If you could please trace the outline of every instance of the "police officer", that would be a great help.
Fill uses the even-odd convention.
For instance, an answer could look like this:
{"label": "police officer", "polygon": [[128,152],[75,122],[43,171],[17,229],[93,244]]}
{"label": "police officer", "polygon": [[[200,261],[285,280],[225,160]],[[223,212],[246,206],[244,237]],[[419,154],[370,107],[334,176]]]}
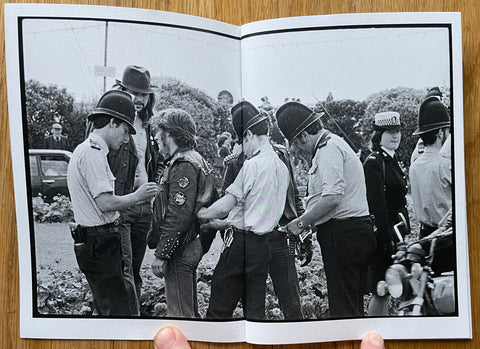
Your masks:
{"label": "police officer", "polygon": [[288,102],[280,107],[276,113],[279,127],[289,142],[293,146],[311,160],[305,211],[301,216],[291,221],[287,226],[289,231],[297,235],[309,225],[317,229],[317,239],[320,244],[327,281],[330,315],[335,318],[364,315],[363,295],[365,287],[369,258],[375,246],[375,240],[367,205],[364,174],[361,162],[353,151],[343,139],[324,129],[320,119],[322,114],[316,113],[299,102]]}
{"label": "police officer", "polygon": [[244,155],[247,157],[234,181],[225,191],[225,195],[208,208],[201,209],[197,216],[202,219],[222,219],[227,217],[225,222],[229,225],[224,238],[224,248],[212,278],[210,303],[207,312],[207,319],[230,319],[240,299],[242,299],[244,315],[247,319],[263,319],[265,315],[265,289],[270,257],[267,235],[277,226],[284,209],[287,191],[290,180],[287,168],[274,151],[268,137],[269,129],[268,116],[259,113],[251,103],[244,101],[232,107],[232,123],[239,139],[243,140]]}
{"label": "police officer", "polygon": [[108,91],[100,99],[95,110],[87,117],[93,124],[93,131],[86,140],[76,147],[68,164],[67,179],[75,220],[78,226],[73,233],[75,241],[75,253],[80,269],[85,275],[92,290],[95,308],[99,315],[132,316],[139,314],[133,284],[129,285],[124,273],[118,225],[119,210],[149,201],[156,194],[156,183],[145,183],[134,192],[123,196],[116,195],[114,191],[114,177],[106,160],[109,149],[119,149],[129,138],[129,134],[136,133],[133,127],[134,113],[134,106],[129,94],[121,91]]}
{"label": "police officer", "polygon": [[[298,244],[297,239],[293,235],[288,238],[290,244],[287,244],[287,235],[275,229],[267,235],[271,258],[269,266],[269,273],[285,320],[296,320],[303,319],[303,315],[300,297],[299,282],[295,262],[295,244]],[[297,186],[294,179],[294,175],[288,152],[285,146],[276,143],[272,143],[273,148],[279,157],[289,170],[290,180],[284,211],[278,225],[284,226],[291,220],[297,217],[304,212]],[[242,151],[240,154],[233,154],[224,159],[225,167],[222,186],[222,193],[233,183],[245,161],[245,155]],[[310,261],[312,256],[311,239],[307,239],[304,243],[299,244],[302,255],[305,259],[301,266],[307,265]]]}
{"label": "police officer", "polygon": [[149,248],[156,248],[152,271],[156,276],[165,278],[165,287],[168,316],[194,318],[199,316],[198,311],[196,269],[205,249],[200,238],[199,222],[196,218],[196,214],[201,205],[210,204],[214,199],[214,193],[213,180],[211,187],[207,187],[208,181],[207,177],[212,171],[209,165],[195,149],[196,145],[196,126],[190,114],[180,109],[165,109],[151,120],[160,152],[165,156],[167,166],[160,180],[160,187],[154,203],[154,215],[152,229],[148,238]]}
{"label": "police officer", "polygon": [[[126,67],[123,73],[122,80],[116,80],[116,87],[132,95],[135,108],[135,118],[133,123],[136,133],[129,136],[129,141],[121,146],[118,150],[112,149],[108,155],[108,161],[113,174],[116,178],[115,185],[115,191],[117,195],[129,194],[146,182],[154,182],[158,179],[159,173],[163,166],[163,158],[159,156],[158,149],[149,122],[153,114],[153,109],[155,102],[155,93],[159,88],[151,84],[150,74],[148,70],[139,66],[131,65]],[[130,206],[121,211],[121,220],[119,228],[122,238],[122,249],[124,257],[124,266],[126,275],[130,275],[134,282],[137,295],[138,304],[141,304],[141,290],[142,282],[140,271],[147,245],[147,234],[150,228],[152,217],[151,203],[147,202],[141,205]]]}
{"label": "police officer", "polygon": [[[394,231],[394,225],[404,220],[398,217],[400,213],[409,226],[409,217],[406,205],[406,196],[408,189],[405,173],[403,168],[399,162],[395,152],[399,147],[401,139],[401,128],[400,113],[388,111],[375,114],[374,120],[374,132],[371,140],[372,144],[372,152],[365,161],[364,166],[368,203],[370,212],[375,219],[377,248],[372,258],[369,271],[369,291],[375,293],[377,281],[384,279],[386,269],[393,263],[392,256],[395,251],[395,245],[399,240]],[[407,226],[401,232],[403,236],[409,230]]]}
{"label": "police officer", "polygon": [[[425,146],[425,150],[415,161],[411,166],[409,172],[414,212],[421,224],[420,233],[420,238],[425,237],[437,229],[440,221],[452,207],[452,182],[451,159],[441,155],[441,149],[450,134],[450,119],[447,109],[439,99],[433,96],[424,100],[419,108],[418,119],[418,128],[412,135],[419,135]],[[431,269],[438,272],[450,270],[454,267],[455,249],[453,245],[448,250],[437,253]]]}

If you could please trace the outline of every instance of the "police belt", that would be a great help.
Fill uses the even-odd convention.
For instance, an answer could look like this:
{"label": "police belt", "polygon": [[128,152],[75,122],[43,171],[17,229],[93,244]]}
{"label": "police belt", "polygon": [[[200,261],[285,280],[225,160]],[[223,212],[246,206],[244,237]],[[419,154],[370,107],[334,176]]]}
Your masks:
{"label": "police belt", "polygon": [[332,218],[326,222],[324,223],[333,222],[344,222],[353,221],[351,222],[360,221],[370,221],[372,220],[370,215],[367,215],[363,216],[356,217],[338,218]]}
{"label": "police belt", "polygon": [[118,234],[119,232],[119,228],[120,220],[118,219],[113,222],[98,226],[89,227],[85,226],[79,226],[79,228],[83,233],[87,235],[108,234]]}
{"label": "police belt", "polygon": [[229,226],[226,231],[230,229],[232,230],[234,234],[252,234],[256,236],[265,236],[269,233],[265,234],[258,234],[252,231],[245,230],[237,228],[233,226]]}

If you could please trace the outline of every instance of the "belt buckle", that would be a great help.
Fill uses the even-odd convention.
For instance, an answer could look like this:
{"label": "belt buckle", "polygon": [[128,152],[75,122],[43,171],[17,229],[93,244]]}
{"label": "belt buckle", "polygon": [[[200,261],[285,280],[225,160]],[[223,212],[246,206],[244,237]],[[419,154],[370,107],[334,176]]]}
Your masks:
{"label": "belt buckle", "polygon": [[225,230],[224,241],[224,242],[221,253],[231,246],[232,243],[234,238],[233,235],[233,229],[234,228],[230,227]]}

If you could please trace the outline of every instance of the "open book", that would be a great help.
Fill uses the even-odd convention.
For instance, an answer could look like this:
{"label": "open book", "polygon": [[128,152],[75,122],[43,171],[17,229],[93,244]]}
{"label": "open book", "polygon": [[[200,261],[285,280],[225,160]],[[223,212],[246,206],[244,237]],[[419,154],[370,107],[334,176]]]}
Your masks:
{"label": "open book", "polygon": [[[239,27],[217,21],[166,12],[110,7],[6,4],[5,13],[8,96],[20,263],[20,336],[29,338],[150,339],[160,327],[169,324],[179,327],[190,340],[225,342],[245,341],[262,344],[278,344],[359,339],[368,331],[377,331],[386,339],[411,339],[472,338],[464,170],[461,21],[459,13],[391,13],[336,15],[276,19],[251,23]],[[306,239],[311,239],[313,258],[306,266],[301,242],[282,257],[295,264],[293,270],[282,270],[288,277],[295,275],[294,283],[276,283],[271,271],[265,285],[265,318],[245,319],[245,304],[240,299],[230,317],[212,319],[208,314],[212,277],[223,250],[228,250],[229,234],[217,235],[195,269],[198,317],[168,317],[169,302],[164,279],[153,275],[151,267],[159,257],[148,248],[139,268],[141,281],[136,283],[139,300],[139,316],[99,315],[98,302],[78,264],[74,250],[84,243],[72,239],[69,223],[74,220],[67,183],[67,169],[73,151],[87,137],[86,122],[104,92],[125,85],[126,68],[133,65],[149,70],[147,87],[157,100],[152,106],[154,117],[173,107],[189,112],[196,125],[197,150],[210,165],[217,188],[221,188],[226,156],[231,150],[230,135],[235,136],[230,108],[246,100],[272,125],[278,125],[271,138],[288,136],[280,121],[279,108],[287,103],[304,106],[331,133],[328,141],[343,144],[365,164],[377,155],[368,151],[374,125],[384,129],[396,124],[385,123],[386,118],[399,115],[403,141],[393,151],[385,151],[404,173],[408,188],[404,197],[407,210],[403,218],[395,217],[390,231],[406,243],[388,247],[396,254],[385,278],[377,286],[364,291],[361,313],[334,314],[332,302],[346,303],[334,287],[335,277],[324,257],[315,232]],[[434,104],[450,116],[450,124],[419,131],[442,130],[435,135],[440,140],[442,161],[448,164],[451,215],[431,226],[417,218],[418,203],[412,199],[414,188],[407,176],[410,165],[428,153],[430,144],[421,144],[413,134],[418,126],[418,110],[429,93]],[[291,138],[289,155],[294,178],[301,198],[312,199],[312,185],[308,181],[326,162],[315,168],[298,150],[298,140]],[[448,235],[453,266],[441,276],[430,268],[435,250],[432,243]],[[186,190],[175,192],[173,204],[184,207],[189,195]],[[293,318],[287,314],[288,300],[298,300],[299,315]],[[370,305],[375,296],[387,301],[382,312],[374,312]],[[365,250],[349,248],[346,260],[356,260]],[[188,188],[192,181],[185,175],[175,181],[180,188]],[[433,235],[413,247],[426,228],[433,228]],[[279,300],[282,288],[294,289],[292,296]],[[387,183],[388,168],[383,167],[377,178]],[[297,240],[279,225],[284,241]],[[414,261],[413,251],[423,250],[426,254]],[[326,222],[315,222],[308,224],[313,229]],[[358,187],[364,188],[362,170]],[[427,206],[441,204],[433,198]],[[152,143],[163,141],[152,134]],[[91,147],[100,149],[103,145],[93,142]],[[247,139],[256,135],[246,132]],[[231,295],[219,294],[216,299]],[[307,229],[298,222],[297,228]]]}

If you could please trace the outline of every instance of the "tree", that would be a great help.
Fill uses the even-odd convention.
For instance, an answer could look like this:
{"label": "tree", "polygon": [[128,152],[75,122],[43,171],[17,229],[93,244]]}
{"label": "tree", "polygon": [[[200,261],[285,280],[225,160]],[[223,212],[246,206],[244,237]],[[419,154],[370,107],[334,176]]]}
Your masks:
{"label": "tree", "polygon": [[43,148],[45,136],[49,134],[51,125],[56,122],[61,124],[63,128],[63,133],[69,137],[70,150],[83,139],[85,131],[85,120],[87,113],[86,108],[74,108],[74,98],[69,94],[65,88],[61,89],[54,85],[46,85],[34,80],[28,80],[25,86],[25,95],[28,137],[28,143],[30,148]]}
{"label": "tree", "polygon": [[401,161],[408,167],[410,164],[410,156],[419,138],[412,135],[417,126],[417,117],[418,109],[426,94],[426,90],[401,87],[385,90],[368,96],[365,102],[367,105],[362,123],[363,143],[365,148],[370,141],[371,136],[373,132],[373,127],[374,117],[376,113],[388,111],[397,111],[400,115],[402,126],[402,140],[397,153]]}
{"label": "tree", "polygon": [[349,99],[345,100],[334,100],[333,95],[327,105],[326,102],[319,102],[315,105],[314,110],[316,112],[326,112],[322,119],[325,128],[344,138],[356,152],[362,148],[363,141],[360,126],[366,107],[366,103]]}
{"label": "tree", "polygon": [[[216,143],[217,135],[225,131],[233,133],[231,122],[231,116],[228,107],[217,101],[198,89],[191,87],[180,81],[173,78],[167,78],[162,81],[155,81],[160,90],[156,95],[158,101],[154,110],[160,110],[168,108],[179,108],[188,112],[193,118],[197,127],[197,138],[198,144],[197,149],[212,166],[217,155],[217,147]],[[216,174],[220,177],[220,173]]]}

